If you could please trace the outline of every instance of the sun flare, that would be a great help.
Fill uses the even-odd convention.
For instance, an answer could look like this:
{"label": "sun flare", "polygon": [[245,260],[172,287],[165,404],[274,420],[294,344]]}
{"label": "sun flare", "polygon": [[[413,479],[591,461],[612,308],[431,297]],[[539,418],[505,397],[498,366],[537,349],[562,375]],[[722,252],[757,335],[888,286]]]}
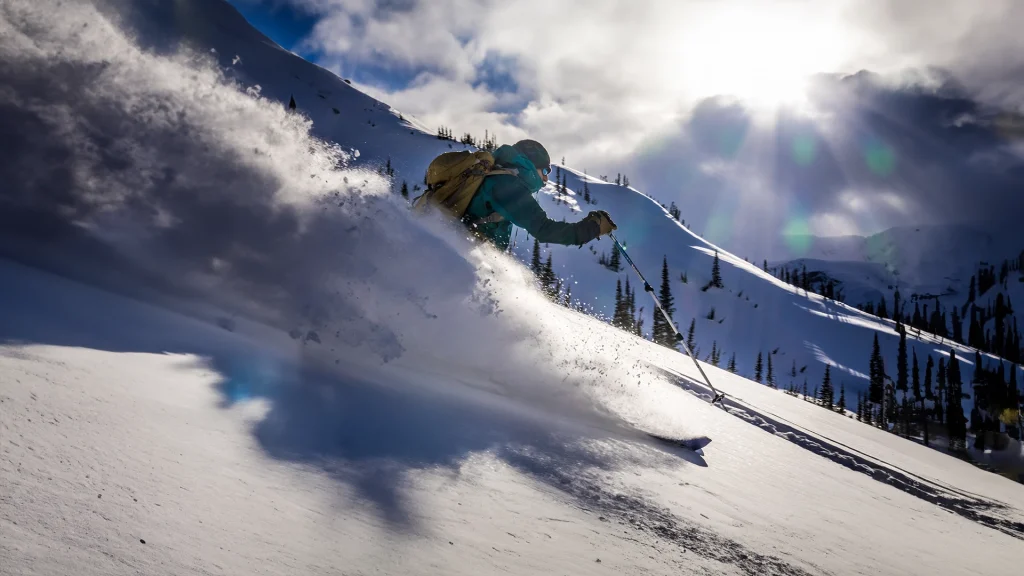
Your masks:
{"label": "sun flare", "polygon": [[840,31],[820,20],[806,21],[797,10],[786,10],[762,4],[751,3],[741,6],[711,5],[688,23],[682,48],[687,64],[684,74],[688,90],[701,97],[724,95],[734,96],[758,110],[774,110],[782,106],[799,106],[806,101],[807,80],[812,74],[834,70],[840,60],[845,40]]}

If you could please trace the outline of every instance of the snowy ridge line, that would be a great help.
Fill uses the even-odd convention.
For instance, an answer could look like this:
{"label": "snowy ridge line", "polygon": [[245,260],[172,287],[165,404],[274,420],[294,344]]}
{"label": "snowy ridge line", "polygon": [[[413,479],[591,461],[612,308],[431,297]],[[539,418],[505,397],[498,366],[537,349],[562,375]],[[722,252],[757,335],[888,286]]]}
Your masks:
{"label": "snowy ridge line", "polygon": [[[975,522],[1024,541],[1024,522],[1014,521],[982,513],[990,510],[997,511],[1010,509],[1006,504],[978,496],[915,475],[890,464],[844,446],[839,443],[819,436],[779,417],[764,412],[728,394],[722,404],[722,409],[734,416],[809,451],[855,471]],[[683,389],[709,401],[712,393],[701,383],[686,376],[661,367],[652,366],[671,378]]]}

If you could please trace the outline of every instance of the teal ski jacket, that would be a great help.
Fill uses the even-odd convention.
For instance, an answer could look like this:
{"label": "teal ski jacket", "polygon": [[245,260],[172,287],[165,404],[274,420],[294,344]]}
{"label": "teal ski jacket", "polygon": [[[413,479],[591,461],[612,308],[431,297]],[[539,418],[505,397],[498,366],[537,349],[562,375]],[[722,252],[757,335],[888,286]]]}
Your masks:
{"label": "teal ski jacket", "polygon": [[468,207],[464,220],[476,233],[490,241],[503,250],[508,247],[513,225],[522,228],[542,243],[551,243],[565,245],[582,245],[598,237],[600,230],[599,223],[592,219],[585,219],[575,223],[559,222],[549,218],[533,195],[545,185],[542,178],[530,160],[511,146],[503,145],[493,152],[497,167],[516,170],[517,175],[499,174],[486,177]]}

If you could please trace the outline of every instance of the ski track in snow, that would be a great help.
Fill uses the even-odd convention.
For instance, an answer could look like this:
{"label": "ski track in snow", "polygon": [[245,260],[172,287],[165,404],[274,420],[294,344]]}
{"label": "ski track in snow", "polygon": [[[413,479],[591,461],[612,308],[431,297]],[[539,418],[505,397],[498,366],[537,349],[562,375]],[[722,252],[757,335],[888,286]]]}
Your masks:
{"label": "ski track in snow", "polygon": [[[660,507],[640,493],[629,494],[612,490],[591,470],[551,466],[545,478],[577,501],[585,504],[584,511],[600,514],[599,521],[612,522],[606,515],[618,521],[623,527],[650,534],[704,558],[723,564],[733,565],[748,575],[806,576],[810,573],[775,556],[755,552],[738,542],[671,513],[668,509]],[[519,457],[529,458],[524,454],[512,456],[509,460],[514,465]],[[538,461],[530,458],[529,467],[536,467]]]}
{"label": "ski track in snow", "polygon": [[[1024,522],[1016,522],[984,513],[1010,509],[1007,505],[914,475],[890,463],[878,461],[826,437],[817,436],[805,430],[800,430],[799,426],[767,411],[758,409],[727,394],[721,405],[726,412],[769,433],[789,441],[807,450],[855,471],[865,474],[880,482],[884,483],[978,523],[998,530],[1019,539],[1024,540]],[[664,373],[675,380],[680,387],[710,402],[713,393],[703,384],[686,376],[663,369]]]}

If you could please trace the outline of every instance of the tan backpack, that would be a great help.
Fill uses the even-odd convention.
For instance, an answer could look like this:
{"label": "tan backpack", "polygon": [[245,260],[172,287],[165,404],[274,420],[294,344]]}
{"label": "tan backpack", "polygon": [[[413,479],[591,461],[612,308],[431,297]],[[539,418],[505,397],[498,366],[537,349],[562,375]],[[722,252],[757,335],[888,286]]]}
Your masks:
{"label": "tan backpack", "polygon": [[466,151],[456,151],[443,153],[432,160],[427,170],[426,181],[427,191],[412,202],[413,209],[419,212],[425,212],[431,207],[439,207],[446,213],[458,220],[463,218],[473,198],[486,176],[501,174],[514,175],[518,173],[515,169],[495,168],[495,160],[490,152],[481,150],[476,152]]}

